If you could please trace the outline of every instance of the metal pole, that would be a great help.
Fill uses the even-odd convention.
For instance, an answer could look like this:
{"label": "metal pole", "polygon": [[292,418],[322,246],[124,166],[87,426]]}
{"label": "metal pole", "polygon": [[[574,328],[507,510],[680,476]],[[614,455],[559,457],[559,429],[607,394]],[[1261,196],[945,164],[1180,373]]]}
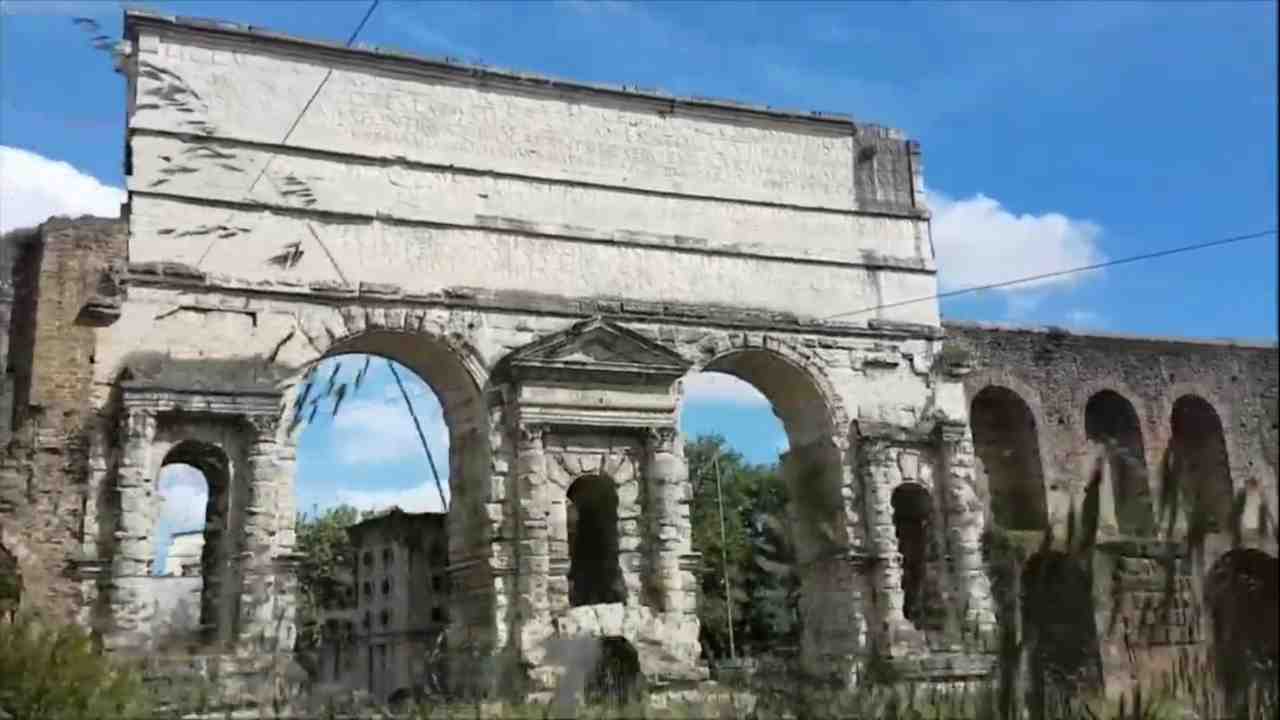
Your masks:
{"label": "metal pole", "polygon": [[713,466],[715,471],[719,512],[723,573],[724,571],[724,585],[728,624],[728,630],[731,659],[736,660],[736,650],[733,623],[733,607],[727,555],[726,530],[722,495],[721,478],[719,464],[719,451],[718,448],[713,458]]}

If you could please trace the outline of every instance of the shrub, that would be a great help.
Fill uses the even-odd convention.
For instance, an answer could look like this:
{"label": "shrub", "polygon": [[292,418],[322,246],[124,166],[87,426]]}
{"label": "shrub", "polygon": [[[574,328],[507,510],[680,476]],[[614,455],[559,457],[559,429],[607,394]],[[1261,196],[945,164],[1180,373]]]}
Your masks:
{"label": "shrub", "polygon": [[98,651],[89,635],[77,626],[44,622],[34,615],[23,612],[10,623],[0,623],[0,709],[14,720],[32,720],[50,718],[69,720],[97,720],[110,717],[138,717],[148,713],[150,705],[140,672],[128,664],[105,657]]}

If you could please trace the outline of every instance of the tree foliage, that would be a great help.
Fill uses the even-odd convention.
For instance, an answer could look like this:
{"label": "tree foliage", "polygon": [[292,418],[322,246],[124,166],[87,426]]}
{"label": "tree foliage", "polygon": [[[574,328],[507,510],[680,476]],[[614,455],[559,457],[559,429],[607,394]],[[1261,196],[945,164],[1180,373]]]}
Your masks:
{"label": "tree foliage", "polygon": [[39,718],[59,718],[67,720],[94,720],[111,717],[140,717],[151,710],[153,703],[143,684],[141,671],[119,660],[103,656],[87,632],[76,625],[48,623],[30,613],[22,612],[11,622],[0,622],[0,716],[17,720],[35,720]]}
{"label": "tree foliage", "polygon": [[323,639],[327,620],[355,605],[354,574],[355,551],[346,529],[370,515],[345,504],[309,516],[299,514],[296,525],[296,551],[300,557],[298,572],[298,610],[299,644],[303,647],[314,647]]}
{"label": "tree foliage", "polygon": [[[782,517],[788,500],[776,465],[758,465],[747,463],[741,454],[728,447],[720,435],[701,436],[685,445],[691,488],[690,516],[694,547],[701,553],[699,614],[704,651],[711,658],[729,657],[729,606],[726,602],[726,570],[732,601],[734,639],[738,655],[759,655],[793,641],[798,628],[796,608],[796,583],[792,566],[788,528]],[[720,513],[723,502],[724,528],[722,539]],[[718,495],[716,477],[718,465],[720,484]]]}

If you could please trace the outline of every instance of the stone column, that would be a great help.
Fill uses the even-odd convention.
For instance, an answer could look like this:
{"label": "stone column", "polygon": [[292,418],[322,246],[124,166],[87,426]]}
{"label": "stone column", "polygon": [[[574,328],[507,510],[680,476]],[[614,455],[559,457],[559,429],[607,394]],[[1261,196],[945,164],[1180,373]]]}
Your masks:
{"label": "stone column", "polygon": [[146,576],[153,556],[151,538],[155,522],[155,483],[152,447],[156,437],[157,421],[154,413],[134,411],[127,414],[123,421],[125,436],[123,452],[115,487],[119,502],[119,516],[112,570],[115,577]]}
{"label": "stone column", "polygon": [[904,615],[904,594],[902,584],[902,556],[899,552],[896,529],[893,521],[892,492],[896,484],[896,452],[889,438],[878,436],[862,436],[858,442],[858,472],[864,487],[866,535],[866,544],[870,557],[870,584],[875,601],[872,616],[868,622],[869,632],[880,646],[879,652],[897,656],[920,644],[921,637]]}
{"label": "stone column", "polygon": [[570,599],[568,574],[570,563],[570,551],[568,537],[569,502],[563,490],[548,488],[549,495],[548,508],[549,565],[548,596],[549,609],[553,612],[560,612],[570,608]]}
{"label": "stone column", "polygon": [[110,617],[103,634],[106,649],[140,645],[149,630],[145,625],[151,611],[142,587],[136,579],[146,577],[153,557],[152,540],[156,511],[153,447],[157,430],[157,420],[153,413],[127,409],[121,423],[123,438],[121,459],[112,490],[116,500],[116,513],[110,560]]}
{"label": "stone column", "polygon": [[[239,503],[232,501],[238,510],[232,517],[239,517],[238,537],[231,542],[238,552],[236,568],[228,577],[234,585],[221,594],[226,603],[237,605],[238,626],[234,628],[234,638],[260,652],[284,652],[291,649],[295,632],[293,598],[286,591],[289,585],[287,557],[292,550],[293,500],[291,489],[294,455],[292,448],[278,442],[279,415],[263,413],[248,416],[246,449],[247,471],[232,479],[232,492],[244,499]],[[236,533],[236,525],[228,528]]]}
{"label": "stone column", "polygon": [[693,556],[688,501],[688,469],[685,459],[677,453],[675,428],[659,427],[649,429],[646,435],[645,487],[649,505],[649,562],[650,574],[647,594],[658,604],[655,611],[696,616],[696,580],[691,569]]}
{"label": "stone column", "polygon": [[549,611],[548,582],[550,571],[550,546],[548,534],[548,482],[544,442],[545,425],[520,423],[517,428],[515,508],[517,545],[516,556],[517,616],[523,625],[545,619]]}
{"label": "stone column", "polygon": [[967,425],[960,423],[944,423],[939,426],[939,448],[944,471],[939,494],[944,500],[948,551],[953,560],[956,589],[955,595],[964,612],[963,619],[967,632],[986,639],[995,629],[994,603],[982,555],[981,539],[984,529],[985,512],[974,487],[974,449]]}

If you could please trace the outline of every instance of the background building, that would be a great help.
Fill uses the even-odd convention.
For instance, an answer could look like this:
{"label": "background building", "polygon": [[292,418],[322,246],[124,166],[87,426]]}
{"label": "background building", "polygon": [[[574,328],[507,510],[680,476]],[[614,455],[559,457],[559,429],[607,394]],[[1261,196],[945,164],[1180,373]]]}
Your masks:
{"label": "background building", "polygon": [[444,531],[444,515],[435,513],[407,513],[397,508],[348,528],[355,551],[355,582],[357,601],[354,618],[354,644],[347,661],[335,658],[334,667],[355,665],[356,673],[348,676],[377,699],[385,701],[404,693],[433,691],[438,670],[432,660],[445,625],[447,552]]}

